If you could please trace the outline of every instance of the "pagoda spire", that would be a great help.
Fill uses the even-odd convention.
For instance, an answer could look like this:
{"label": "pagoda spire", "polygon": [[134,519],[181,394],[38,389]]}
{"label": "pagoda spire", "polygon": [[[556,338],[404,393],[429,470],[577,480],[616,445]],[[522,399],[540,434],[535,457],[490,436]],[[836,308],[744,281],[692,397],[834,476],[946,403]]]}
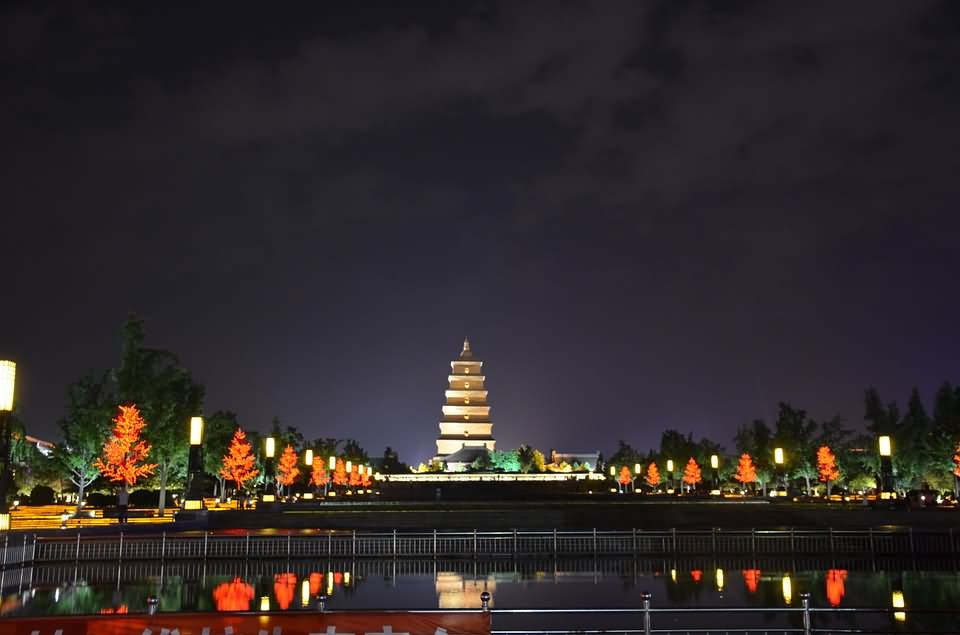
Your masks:
{"label": "pagoda spire", "polygon": [[461,359],[468,359],[472,358],[472,353],[470,344],[469,339],[465,337],[462,350],[459,357]]}

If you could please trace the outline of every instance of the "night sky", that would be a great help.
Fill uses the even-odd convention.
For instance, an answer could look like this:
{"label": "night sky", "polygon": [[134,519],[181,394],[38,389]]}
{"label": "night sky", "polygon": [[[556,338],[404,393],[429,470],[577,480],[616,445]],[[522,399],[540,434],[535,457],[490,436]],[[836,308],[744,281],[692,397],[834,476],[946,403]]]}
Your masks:
{"label": "night sky", "polygon": [[235,409],[246,427],[265,429],[274,414],[312,436],[356,437],[377,456],[388,443],[413,464],[432,455],[449,365],[466,335],[485,364],[497,446],[611,452],[620,437],[646,450],[667,426],[730,443],[737,425],[774,414],[779,400],[862,427],[862,390],[874,384],[885,400],[904,401],[915,384],[928,400],[941,380],[960,381],[960,195],[960,2],[758,2],[462,2],[138,4],[25,3],[0,13],[0,190],[4,271],[0,355],[19,362],[18,403],[29,432],[55,440],[67,384],[85,372],[118,364],[121,322],[133,310],[148,320],[148,344],[172,349],[207,387],[206,410]]}

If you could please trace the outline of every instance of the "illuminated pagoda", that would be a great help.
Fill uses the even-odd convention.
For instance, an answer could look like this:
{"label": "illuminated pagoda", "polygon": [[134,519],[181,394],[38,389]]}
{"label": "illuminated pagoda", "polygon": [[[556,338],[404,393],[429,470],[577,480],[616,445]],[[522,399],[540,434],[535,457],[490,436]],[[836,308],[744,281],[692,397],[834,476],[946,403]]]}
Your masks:
{"label": "illuminated pagoda", "polygon": [[474,359],[469,340],[465,338],[460,356],[451,362],[451,373],[448,377],[449,386],[445,393],[446,401],[443,407],[443,416],[439,424],[440,434],[437,440],[437,459],[446,463],[449,471],[460,471],[485,452],[494,450],[495,442],[492,432],[492,424],[485,386],[485,377],[482,373],[482,361]]}

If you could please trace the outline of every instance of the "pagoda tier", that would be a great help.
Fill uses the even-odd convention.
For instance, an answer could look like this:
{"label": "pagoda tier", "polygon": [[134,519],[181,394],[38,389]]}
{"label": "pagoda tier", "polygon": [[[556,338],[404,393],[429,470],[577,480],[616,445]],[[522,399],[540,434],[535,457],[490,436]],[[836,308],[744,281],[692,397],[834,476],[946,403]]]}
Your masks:
{"label": "pagoda tier", "polygon": [[462,350],[458,358],[451,362],[451,373],[448,377],[449,388],[445,392],[446,401],[442,409],[443,415],[440,421],[440,434],[437,440],[437,459],[441,460],[465,447],[484,447],[492,451],[495,445],[490,417],[490,407],[487,401],[487,391],[485,387],[485,377],[482,373],[482,361],[474,359],[468,339],[465,339]]}

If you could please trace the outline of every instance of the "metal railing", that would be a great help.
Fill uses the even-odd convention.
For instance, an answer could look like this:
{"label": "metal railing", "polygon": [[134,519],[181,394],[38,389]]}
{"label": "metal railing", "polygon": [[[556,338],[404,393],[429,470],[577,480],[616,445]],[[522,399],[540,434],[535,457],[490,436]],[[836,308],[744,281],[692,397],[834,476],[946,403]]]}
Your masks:
{"label": "metal railing", "polygon": [[[544,556],[630,555],[635,556],[748,554],[756,556],[782,554],[818,556],[823,554],[870,556],[948,557],[956,570],[960,545],[954,529],[870,528],[861,530],[791,529],[777,530],[635,530],[619,531],[478,531],[386,532],[320,531],[269,533],[163,532],[159,534],[119,534],[110,536],[70,535],[23,537],[23,545],[30,544],[30,559],[39,563],[135,560],[294,558],[345,558],[503,557],[524,558]],[[3,551],[11,563],[16,556],[9,548]],[[22,563],[27,553],[19,543],[13,545],[13,551],[21,547]]]}

